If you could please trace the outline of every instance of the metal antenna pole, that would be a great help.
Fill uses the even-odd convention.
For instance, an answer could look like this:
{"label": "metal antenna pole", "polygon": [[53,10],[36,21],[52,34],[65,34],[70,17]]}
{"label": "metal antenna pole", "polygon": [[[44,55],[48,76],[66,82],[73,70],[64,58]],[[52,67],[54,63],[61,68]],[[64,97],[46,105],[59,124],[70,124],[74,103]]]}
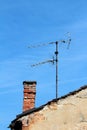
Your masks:
{"label": "metal antenna pole", "polygon": [[58,41],[56,41],[56,52],[55,50],[56,60],[55,59],[56,62],[56,100],[58,97]]}

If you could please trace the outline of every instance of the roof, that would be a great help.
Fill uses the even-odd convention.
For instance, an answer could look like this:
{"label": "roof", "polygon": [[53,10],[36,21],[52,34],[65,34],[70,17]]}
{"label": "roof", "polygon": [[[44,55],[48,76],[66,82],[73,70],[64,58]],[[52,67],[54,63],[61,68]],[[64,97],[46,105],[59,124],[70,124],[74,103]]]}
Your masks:
{"label": "roof", "polygon": [[[31,109],[24,112],[16,116],[16,120],[15,118],[11,123],[12,124],[14,124],[18,119],[22,117],[30,114],[34,112],[36,112],[43,109],[46,105],[49,105],[53,102],[55,102],[59,100],[64,99],[72,95],[74,95],[83,90],[87,89],[87,85],[85,85],[83,86],[77,90],[74,91],[69,93],[66,95],[60,97],[56,99],[54,99],[41,106],[40,107]],[[10,127],[10,126],[9,125],[9,127]]]}

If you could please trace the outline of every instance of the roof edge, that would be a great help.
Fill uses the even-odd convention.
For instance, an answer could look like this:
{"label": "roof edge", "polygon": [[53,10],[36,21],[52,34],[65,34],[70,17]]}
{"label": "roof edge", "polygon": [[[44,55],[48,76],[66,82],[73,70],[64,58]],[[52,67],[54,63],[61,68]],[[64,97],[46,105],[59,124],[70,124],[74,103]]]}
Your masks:
{"label": "roof edge", "polygon": [[38,111],[42,109],[47,105],[48,105],[52,102],[55,102],[59,100],[64,99],[70,96],[74,95],[79,92],[83,90],[87,89],[87,85],[85,85],[79,88],[79,89],[72,92],[70,92],[67,94],[56,99],[54,99],[39,107],[28,110],[22,113],[17,115],[16,117],[17,118],[13,120],[9,126],[14,123],[20,118],[27,115],[28,114],[30,114],[34,112]]}

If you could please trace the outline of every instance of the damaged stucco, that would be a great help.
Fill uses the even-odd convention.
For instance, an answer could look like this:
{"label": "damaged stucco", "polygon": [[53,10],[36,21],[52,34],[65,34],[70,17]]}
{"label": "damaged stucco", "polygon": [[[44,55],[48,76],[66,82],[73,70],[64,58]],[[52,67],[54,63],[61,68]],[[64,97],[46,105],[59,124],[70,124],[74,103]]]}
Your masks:
{"label": "damaged stucco", "polygon": [[38,111],[33,111],[30,113],[24,116],[17,119],[22,121],[22,130],[87,130],[87,88],[86,88],[76,92],[75,93],[69,94],[69,95],[59,99],[60,100],[51,101],[45,105],[40,109],[36,110]]}

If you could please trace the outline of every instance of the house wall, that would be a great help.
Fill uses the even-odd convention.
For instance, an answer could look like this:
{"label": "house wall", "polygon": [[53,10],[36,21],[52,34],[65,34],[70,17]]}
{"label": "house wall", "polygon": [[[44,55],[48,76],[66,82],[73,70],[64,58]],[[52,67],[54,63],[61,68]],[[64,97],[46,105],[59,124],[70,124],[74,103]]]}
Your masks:
{"label": "house wall", "polygon": [[[27,115],[27,119],[28,120],[24,122],[28,122],[26,127],[26,123],[23,123],[23,125],[22,130],[87,130],[87,89],[83,90],[74,95],[72,95],[60,100],[57,103],[53,102],[52,101],[50,105],[46,105],[43,109],[38,111],[39,112],[35,112],[29,115]],[[23,117],[24,119],[25,120],[26,117]]]}

